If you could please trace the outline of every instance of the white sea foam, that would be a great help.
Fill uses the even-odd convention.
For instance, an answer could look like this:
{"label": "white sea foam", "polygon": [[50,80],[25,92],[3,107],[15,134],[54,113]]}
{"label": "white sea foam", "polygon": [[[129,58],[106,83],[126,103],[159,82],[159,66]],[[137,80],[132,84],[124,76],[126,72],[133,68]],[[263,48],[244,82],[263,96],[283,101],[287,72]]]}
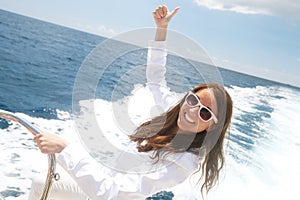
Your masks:
{"label": "white sea foam", "polygon": [[[263,87],[258,87],[251,89],[247,89],[247,92],[240,88],[235,88],[229,90],[234,99],[236,111],[240,114],[244,112],[256,112],[260,110],[254,110],[252,105],[265,101],[274,109],[269,118],[264,118],[259,127],[265,133],[258,138],[256,138],[252,150],[242,152],[250,159],[251,163],[246,163],[240,162],[231,155],[227,155],[226,175],[224,180],[220,184],[209,196],[209,199],[242,199],[246,200],[259,199],[297,199],[298,194],[297,183],[300,178],[300,174],[299,170],[300,164],[300,145],[299,124],[295,122],[299,115],[300,109],[299,105],[300,99],[300,95],[299,91],[286,88],[278,87],[267,88]],[[238,146],[229,141],[229,145],[234,147],[227,150],[227,154],[232,153]],[[285,98],[274,98],[275,95],[280,96]],[[234,118],[238,117],[237,113],[234,113]],[[241,123],[239,122],[234,120],[234,123]],[[235,130],[232,134],[236,134]]]}
{"label": "white sea foam", "polygon": [[[233,87],[228,89],[234,101],[234,112],[233,123],[231,127],[231,135],[239,136],[251,140],[251,148],[245,148],[233,140],[228,141],[225,148],[226,158],[226,166],[219,185],[210,192],[207,197],[212,200],[235,199],[251,200],[280,199],[296,199],[298,195],[297,181],[300,177],[299,169],[300,165],[300,137],[299,133],[300,125],[297,121],[300,111],[300,92],[292,89],[280,87],[265,87],[247,88]],[[12,122],[7,129],[0,129],[0,169],[0,191],[10,190],[21,192],[19,197],[7,197],[6,200],[13,199],[26,199],[29,193],[32,177],[47,170],[47,156],[40,153],[32,140],[33,136],[19,125]],[[71,140],[77,140],[75,127],[69,113],[58,111],[59,115],[58,119],[46,119],[31,117],[21,113],[15,114],[37,125],[43,130],[47,132],[57,133]],[[127,111],[135,126],[145,119],[153,116],[152,110],[143,105],[152,103],[145,101],[147,95],[144,89],[136,87],[144,98],[128,97],[119,101],[119,105],[131,99]],[[96,114],[98,121],[111,128],[111,132],[121,131],[113,125],[116,115],[112,116],[112,103],[102,100],[96,100],[95,104],[97,108]],[[262,111],[256,107],[267,103],[273,110],[269,117],[263,115],[260,121],[253,119],[252,124],[258,125],[251,127],[253,131],[258,131],[257,135],[250,137],[247,131],[241,131],[238,127],[246,126],[247,122],[242,120],[240,116]],[[176,199],[202,199],[196,188],[192,189],[188,180],[172,189]],[[113,134],[113,139],[117,140],[119,135]],[[143,103],[135,103],[142,99]],[[285,98],[275,98],[276,95]],[[191,181],[193,185],[197,181]],[[255,130],[256,126],[260,129]]]}

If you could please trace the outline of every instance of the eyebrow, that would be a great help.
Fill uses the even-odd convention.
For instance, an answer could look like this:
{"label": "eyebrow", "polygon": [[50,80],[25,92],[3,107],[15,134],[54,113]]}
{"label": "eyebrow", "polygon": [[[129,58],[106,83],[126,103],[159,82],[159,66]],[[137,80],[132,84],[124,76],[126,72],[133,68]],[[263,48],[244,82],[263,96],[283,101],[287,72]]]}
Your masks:
{"label": "eyebrow", "polygon": [[205,105],[201,102],[201,98],[195,93],[194,93],[200,102],[200,103],[206,107],[212,112],[213,112],[211,108],[210,107]]}

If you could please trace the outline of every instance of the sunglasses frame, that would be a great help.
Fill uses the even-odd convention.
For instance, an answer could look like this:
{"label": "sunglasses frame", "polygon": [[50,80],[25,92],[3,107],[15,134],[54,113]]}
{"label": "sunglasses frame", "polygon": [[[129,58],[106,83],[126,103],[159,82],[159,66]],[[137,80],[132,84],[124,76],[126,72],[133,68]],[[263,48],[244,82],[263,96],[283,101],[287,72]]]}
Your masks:
{"label": "sunglasses frame", "polygon": [[[202,121],[207,122],[211,120],[212,118],[213,120],[217,125],[218,121],[218,120],[214,113],[209,108],[205,106],[201,103],[199,98],[193,91],[189,91],[185,98],[185,103],[190,107],[198,107],[199,105],[198,116]],[[204,108],[208,110],[211,114],[211,116],[208,120],[204,120],[201,116],[200,113],[202,108]],[[187,100],[187,98],[191,95],[193,95],[197,100],[198,101],[196,105],[190,105]]]}

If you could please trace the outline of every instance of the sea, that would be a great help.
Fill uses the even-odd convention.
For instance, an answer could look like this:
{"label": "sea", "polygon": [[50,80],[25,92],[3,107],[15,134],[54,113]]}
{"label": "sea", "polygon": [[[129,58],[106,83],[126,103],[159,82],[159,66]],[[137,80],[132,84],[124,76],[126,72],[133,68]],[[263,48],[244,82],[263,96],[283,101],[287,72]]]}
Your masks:
{"label": "sea", "polygon": [[[97,83],[93,95],[88,95],[83,98],[74,100],[74,87],[81,67],[93,50],[107,38],[1,10],[0,11],[0,110],[8,111],[32,123],[44,131],[60,134],[68,138],[77,137],[72,117],[75,109],[74,104],[79,104],[85,101],[95,101],[95,107],[99,107],[102,115],[109,116],[112,111],[110,103],[117,102],[122,103],[133,95],[133,91],[138,88],[144,90],[145,76],[131,76],[129,72],[138,67],[145,65],[148,51],[144,48],[122,56],[110,63],[110,67],[102,68],[103,73]],[[285,84],[260,78],[218,67],[218,71],[223,84],[231,96],[234,104],[232,122],[224,146],[224,150],[226,162],[218,184],[207,194],[206,199],[213,200],[234,200],[299,199],[300,161],[300,122],[300,88]],[[28,199],[32,177],[42,175],[47,171],[47,156],[41,153],[34,142],[31,134],[19,124],[0,118],[0,196],[6,200],[19,200]],[[206,78],[195,79],[195,73],[184,67],[185,63],[175,55],[169,55],[168,59],[166,76],[169,87],[175,93],[181,94],[192,86]],[[203,199],[197,190],[185,182],[173,188],[166,188],[167,191],[172,191],[174,195],[173,199],[192,200]],[[209,67],[204,64],[198,63],[204,77]],[[130,107],[134,111],[146,108],[146,106],[134,106]],[[104,52],[104,56],[108,57],[112,56],[113,52]],[[116,41],[114,48],[124,45]],[[181,84],[182,77],[190,84]],[[104,118],[101,123],[109,123]]]}

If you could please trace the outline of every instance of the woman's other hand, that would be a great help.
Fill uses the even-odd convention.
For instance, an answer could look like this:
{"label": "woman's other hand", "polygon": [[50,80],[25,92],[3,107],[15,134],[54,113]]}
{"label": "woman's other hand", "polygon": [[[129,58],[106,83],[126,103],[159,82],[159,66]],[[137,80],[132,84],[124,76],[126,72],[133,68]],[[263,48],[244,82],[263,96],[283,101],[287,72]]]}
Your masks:
{"label": "woman's other hand", "polygon": [[34,140],[37,144],[39,148],[42,153],[49,154],[59,153],[70,143],[58,135],[54,134],[46,133],[41,133],[34,137]]}

